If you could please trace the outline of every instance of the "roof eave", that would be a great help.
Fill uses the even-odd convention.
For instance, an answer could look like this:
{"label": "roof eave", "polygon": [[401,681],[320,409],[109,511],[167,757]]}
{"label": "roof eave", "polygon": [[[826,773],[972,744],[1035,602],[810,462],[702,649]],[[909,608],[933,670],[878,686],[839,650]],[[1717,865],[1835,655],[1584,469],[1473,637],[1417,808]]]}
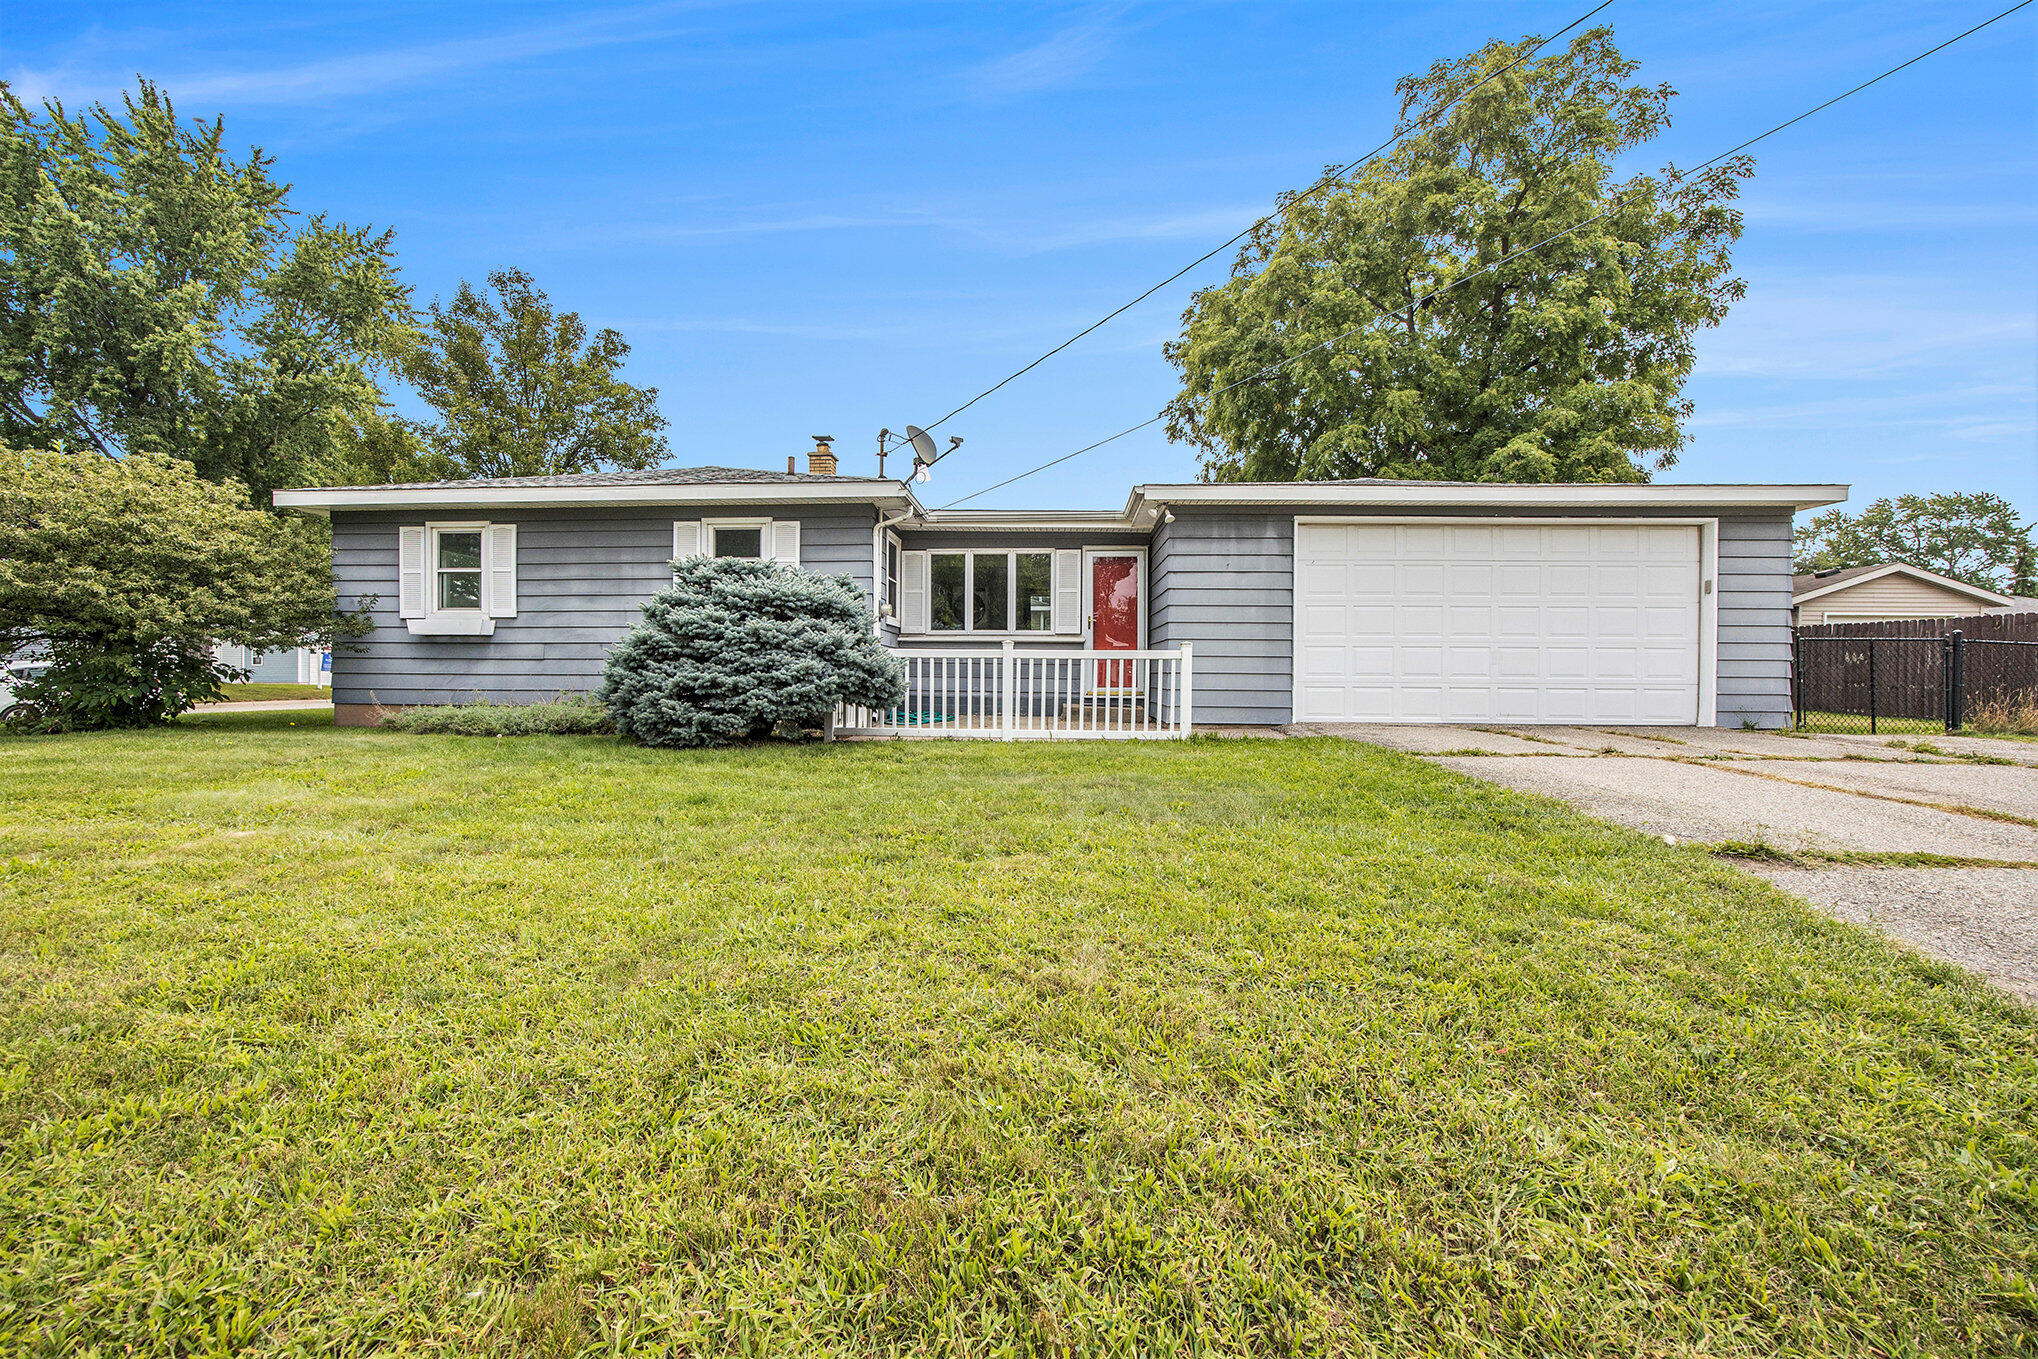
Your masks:
{"label": "roof eave", "polygon": [[292,488],[273,492],[274,507],[329,515],[333,511],[476,509],[524,509],[608,505],[781,504],[863,504],[919,510],[918,502],[904,483],[665,483],[514,487],[455,486],[422,488]]}
{"label": "roof eave", "polygon": [[1389,508],[1397,507],[1690,508],[1758,508],[1806,510],[1839,503],[1847,499],[1849,488],[1843,484],[1777,485],[1751,484],[1702,485],[1610,483],[1349,485],[1319,482],[1154,484],[1135,487],[1127,506],[1127,517],[1151,517],[1144,506],[1174,504],[1285,504]]}

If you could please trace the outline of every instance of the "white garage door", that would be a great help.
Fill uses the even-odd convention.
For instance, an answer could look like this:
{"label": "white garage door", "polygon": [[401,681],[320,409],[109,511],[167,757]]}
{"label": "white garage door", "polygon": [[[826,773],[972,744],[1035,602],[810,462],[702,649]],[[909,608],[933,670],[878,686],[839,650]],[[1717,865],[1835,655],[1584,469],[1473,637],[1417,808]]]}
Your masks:
{"label": "white garage door", "polygon": [[1700,537],[1696,526],[1298,522],[1296,528],[1296,719],[1314,721],[1691,724],[1698,720],[1700,680]]}

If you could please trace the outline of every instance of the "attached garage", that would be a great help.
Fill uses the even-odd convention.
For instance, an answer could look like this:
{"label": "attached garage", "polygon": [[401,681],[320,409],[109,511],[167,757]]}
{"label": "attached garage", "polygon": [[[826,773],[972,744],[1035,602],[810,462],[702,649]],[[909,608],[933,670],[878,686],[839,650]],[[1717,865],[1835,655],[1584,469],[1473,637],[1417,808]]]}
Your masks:
{"label": "attached garage", "polygon": [[1714,722],[1716,522],[1699,520],[1297,518],[1295,522],[1295,718],[1302,722],[1465,722],[1689,725]]}

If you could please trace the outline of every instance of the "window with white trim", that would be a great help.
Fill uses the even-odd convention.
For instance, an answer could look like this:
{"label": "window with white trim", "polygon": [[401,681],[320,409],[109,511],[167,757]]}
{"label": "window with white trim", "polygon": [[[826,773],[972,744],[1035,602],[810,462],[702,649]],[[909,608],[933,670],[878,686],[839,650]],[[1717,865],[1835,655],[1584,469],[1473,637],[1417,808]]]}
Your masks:
{"label": "window with white trim", "polygon": [[712,521],[705,521],[708,532],[707,555],[719,558],[763,559],[765,555],[765,535],[772,521],[766,520],[742,521]]}
{"label": "window with white trim", "polygon": [[431,611],[440,613],[471,611],[478,614],[483,609],[482,572],[482,531],[480,527],[434,528],[432,532],[431,556],[433,575]]}
{"label": "window with white trim", "polygon": [[496,620],[516,616],[517,530],[514,523],[452,522],[402,526],[398,532],[399,613],[413,635],[492,635]]}
{"label": "window with white trim", "polygon": [[934,552],[929,553],[929,630],[936,632],[1047,632],[1053,630],[1052,599],[1053,554],[1049,552]]}
{"label": "window with white trim", "polygon": [[896,533],[887,533],[885,547],[884,593],[882,602],[887,612],[895,619],[900,617],[901,609],[902,541]]}

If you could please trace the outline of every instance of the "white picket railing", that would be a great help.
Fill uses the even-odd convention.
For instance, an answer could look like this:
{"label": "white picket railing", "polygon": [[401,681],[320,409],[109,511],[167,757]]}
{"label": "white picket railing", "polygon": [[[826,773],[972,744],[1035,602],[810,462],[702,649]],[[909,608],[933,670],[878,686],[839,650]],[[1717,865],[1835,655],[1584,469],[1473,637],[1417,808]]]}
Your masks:
{"label": "white picket railing", "polygon": [[837,710],[834,731],[843,736],[932,737],[991,739],[1158,739],[1186,737],[1192,730],[1192,644],[1173,650],[1086,650],[1020,651],[1008,640],[999,651],[894,650],[906,672],[907,698],[889,711],[845,706]]}

